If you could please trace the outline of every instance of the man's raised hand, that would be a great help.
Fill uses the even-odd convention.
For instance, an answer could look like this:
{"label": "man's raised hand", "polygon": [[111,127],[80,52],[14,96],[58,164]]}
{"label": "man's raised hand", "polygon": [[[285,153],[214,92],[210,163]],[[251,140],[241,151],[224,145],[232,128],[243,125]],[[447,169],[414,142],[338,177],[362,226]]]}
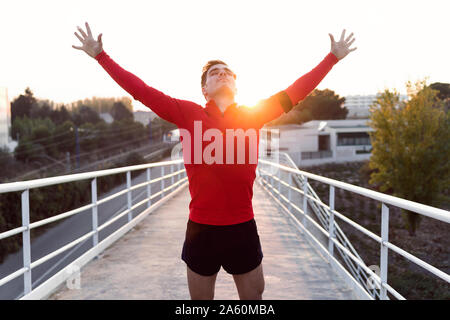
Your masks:
{"label": "man's raised hand", "polygon": [[346,56],[351,52],[357,49],[357,47],[350,49],[349,48],[351,44],[356,40],[354,39],[351,40],[353,33],[352,33],[344,40],[345,33],[345,29],[344,29],[341,35],[340,41],[338,42],[335,41],[333,35],[329,33],[329,34],[331,41],[331,52],[340,60],[344,58]]}
{"label": "man's raised hand", "polygon": [[102,34],[99,34],[97,41],[95,41],[92,35],[92,33],[88,23],[86,21],[85,25],[86,25],[87,34],[78,26],[77,26],[79,33],[80,31],[81,36],[76,32],[74,32],[75,36],[79,39],[82,44],[82,46],[76,46],[72,45],[72,47],[76,49],[85,51],[87,54],[93,58],[99,54],[103,49],[102,38],[101,40]]}

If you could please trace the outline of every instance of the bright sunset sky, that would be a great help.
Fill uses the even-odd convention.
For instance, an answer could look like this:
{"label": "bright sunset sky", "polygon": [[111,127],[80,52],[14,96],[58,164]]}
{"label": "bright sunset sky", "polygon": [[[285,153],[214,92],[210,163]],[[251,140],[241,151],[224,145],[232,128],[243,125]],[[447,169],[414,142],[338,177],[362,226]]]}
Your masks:
{"label": "bright sunset sky", "polygon": [[[104,50],[122,67],[138,76],[149,85],[175,98],[186,99],[204,105],[205,101],[200,88],[201,67],[209,60],[220,59],[226,62],[237,75],[238,94],[235,101],[241,104],[252,104],[283,89],[317,65],[330,52],[330,32],[338,42],[342,30],[347,29],[346,36],[353,32],[356,40],[351,47],[358,48],[337,64],[319,85],[318,89],[329,88],[341,96],[352,94],[374,94],[387,88],[395,88],[401,93],[406,93],[405,82],[428,78],[428,82],[450,82],[450,21],[448,15],[450,4],[449,0],[407,1],[400,0],[356,1],[285,1],[281,0],[263,1],[228,0],[224,1],[133,1],[44,1],[2,0],[0,8],[0,86],[7,87],[11,101],[29,86],[38,98],[48,99],[58,102],[70,102],[92,96],[105,97],[131,96],[118,86],[95,60],[80,50],[73,49],[72,45],[82,45],[74,35],[77,25],[85,30],[84,21],[89,22],[95,39],[99,33],[103,33]],[[148,110],[145,106],[133,100],[135,110]]]}

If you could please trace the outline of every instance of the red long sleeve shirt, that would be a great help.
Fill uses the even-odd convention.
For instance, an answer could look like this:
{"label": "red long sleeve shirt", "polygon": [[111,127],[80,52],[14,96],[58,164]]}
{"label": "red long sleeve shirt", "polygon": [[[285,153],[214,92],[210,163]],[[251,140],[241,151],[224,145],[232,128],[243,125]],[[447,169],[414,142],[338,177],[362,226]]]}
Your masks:
{"label": "red long sleeve shirt", "polygon": [[[249,149],[253,148],[258,154],[259,142],[259,131],[266,123],[279,117],[283,112],[287,113],[300,101],[304,99],[320,82],[338,61],[337,57],[330,52],[315,68],[301,77],[286,89],[275,94],[251,107],[239,106],[235,103],[227,107],[223,114],[212,99],[203,107],[193,102],[171,97],[149,86],[136,76],[122,68],[109,57],[103,50],[95,58],[114,80],[136,100],[140,101],[162,118],[177,125],[180,131],[188,132],[190,136],[182,137],[183,156],[189,183],[189,189],[191,196],[189,207],[189,219],[197,223],[213,225],[230,225],[250,221],[254,216],[252,204],[253,190],[253,185],[256,174],[257,161],[250,161]],[[223,138],[223,155],[216,154],[217,149],[212,154],[224,160],[211,163],[203,158],[196,162],[194,154],[200,154],[198,149],[194,150],[195,146],[201,146],[201,155],[208,146],[217,140],[216,136],[205,139],[204,131],[214,128],[219,130]],[[243,131],[254,129],[257,134],[256,141],[249,137],[245,137],[245,162],[241,164],[238,160],[236,137],[226,140],[227,133],[226,129],[243,129]],[[228,143],[233,141],[235,145],[230,147],[234,154],[230,154],[230,159],[234,158],[231,164],[227,159]]]}

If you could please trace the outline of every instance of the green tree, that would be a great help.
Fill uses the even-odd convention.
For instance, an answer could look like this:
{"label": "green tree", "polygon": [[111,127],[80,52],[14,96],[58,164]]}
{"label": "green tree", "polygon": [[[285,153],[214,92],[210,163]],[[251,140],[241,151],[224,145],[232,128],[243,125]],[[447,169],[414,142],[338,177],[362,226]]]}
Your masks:
{"label": "green tree", "polygon": [[39,160],[41,157],[45,156],[45,149],[42,145],[38,143],[34,144],[27,138],[23,138],[25,139],[21,139],[17,147],[16,147],[14,151],[15,159],[21,161],[25,163],[29,163],[33,161]]}
{"label": "green tree", "polygon": [[11,119],[12,123],[14,121],[16,117],[23,117],[25,116],[30,117],[31,110],[33,105],[37,102],[36,98],[34,98],[33,93],[29,87],[28,86],[25,90],[25,94],[18,97],[11,102]]}
{"label": "green tree", "polygon": [[348,113],[348,109],[342,106],[346,98],[340,97],[333,91],[328,89],[322,90],[314,89],[312,93],[293,107],[289,113],[281,115],[279,118],[272,121],[267,125],[293,124],[299,124],[313,120],[322,120],[345,119]]}
{"label": "green tree", "polygon": [[115,121],[120,121],[125,119],[129,119],[133,120],[133,113],[121,102],[115,102],[110,112],[111,116],[113,117]]}
{"label": "green tree", "polygon": [[[163,119],[159,117],[155,117],[151,122],[152,141],[157,139],[162,139],[163,134],[167,132],[177,128],[176,125]],[[148,131],[148,126],[146,126],[146,127]]]}
{"label": "green tree", "polygon": [[82,105],[81,107],[76,110],[73,116],[73,121],[77,126],[81,126],[83,124],[88,123],[95,124],[99,122],[103,121],[100,117],[98,113],[90,107],[85,105]]}
{"label": "green tree", "polygon": [[312,112],[313,120],[326,120],[341,119],[345,119],[349,111],[343,105],[345,98],[337,96],[334,91],[328,89],[322,90],[315,89],[315,90],[296,106],[295,108],[302,109],[308,109]]}
{"label": "green tree", "polygon": [[53,156],[55,155],[56,151],[53,144],[52,133],[49,127],[41,124],[33,128],[31,136],[32,142],[35,141],[44,147],[45,149],[46,154]]}
{"label": "green tree", "polygon": [[54,131],[53,136],[53,145],[56,146],[57,150],[65,155],[66,152],[75,153],[75,140],[76,142],[75,135],[74,124],[70,121],[65,121],[65,122],[57,126]]}
{"label": "green tree", "polygon": [[[414,89],[411,81],[407,83],[408,92],[410,92],[410,100],[405,102],[399,102],[399,92],[390,92],[387,88],[370,108],[371,113],[369,123],[375,131],[369,133],[371,137],[373,150],[369,163],[370,168],[374,169],[369,182],[379,185],[380,191],[391,191],[394,196],[429,205],[433,205],[443,198],[442,191],[449,187],[450,129],[450,121],[449,114],[444,112],[443,102],[437,98],[437,91],[426,85],[426,80],[416,82]],[[415,235],[420,222],[420,215],[410,211],[402,210],[406,225],[411,235]]]}
{"label": "green tree", "polygon": [[52,109],[51,115],[50,117],[53,122],[58,125],[62,124],[67,121],[71,121],[71,116],[65,105],[62,105],[59,109],[53,110]]}
{"label": "green tree", "polygon": [[128,97],[113,98],[113,97],[109,98],[95,97],[94,97],[76,101],[70,104],[71,108],[77,109],[83,105],[88,105],[94,110],[99,113],[103,113],[110,112],[115,102],[120,102],[131,112],[133,111],[132,100]]}
{"label": "green tree", "polygon": [[11,172],[10,171],[11,169],[14,164],[14,160],[13,156],[6,147],[0,147],[0,177],[2,177],[9,176]]}
{"label": "green tree", "polygon": [[448,98],[450,98],[450,84],[448,83],[443,83],[437,82],[431,84],[430,87],[435,90],[438,90],[438,94],[437,95],[440,100],[444,100]]}

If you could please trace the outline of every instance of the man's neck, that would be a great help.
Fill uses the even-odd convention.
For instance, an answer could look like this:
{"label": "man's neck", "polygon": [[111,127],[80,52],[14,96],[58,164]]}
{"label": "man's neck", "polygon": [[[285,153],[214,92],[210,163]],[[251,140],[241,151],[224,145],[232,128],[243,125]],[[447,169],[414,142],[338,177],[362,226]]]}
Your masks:
{"label": "man's neck", "polygon": [[214,98],[214,100],[217,106],[222,113],[224,113],[228,106],[229,106],[234,103],[234,97],[224,96],[218,96]]}

